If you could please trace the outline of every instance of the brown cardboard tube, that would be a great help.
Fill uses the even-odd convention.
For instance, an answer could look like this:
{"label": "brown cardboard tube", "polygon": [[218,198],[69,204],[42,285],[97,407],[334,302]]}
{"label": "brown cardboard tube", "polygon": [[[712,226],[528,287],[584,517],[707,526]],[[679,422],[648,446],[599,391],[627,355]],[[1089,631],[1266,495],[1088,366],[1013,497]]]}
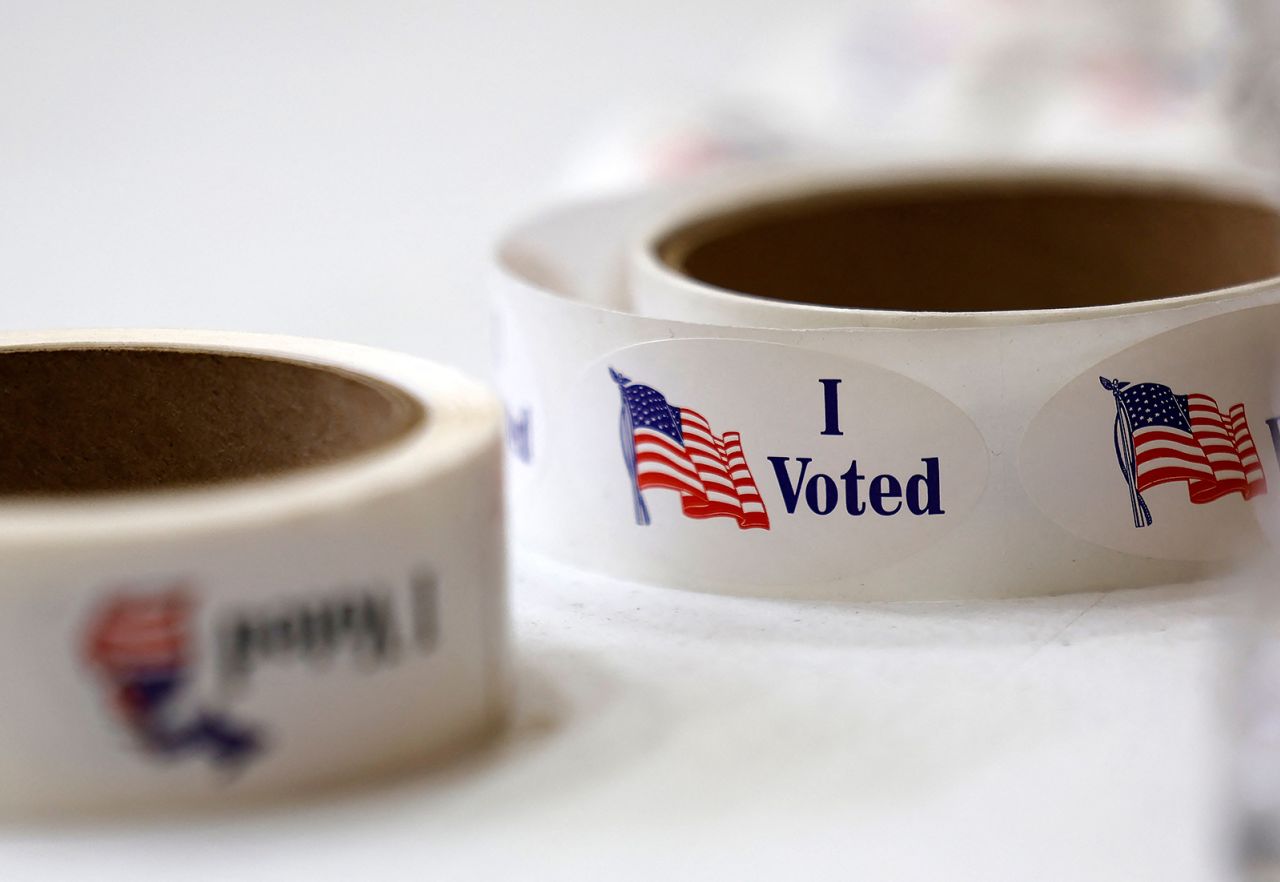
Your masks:
{"label": "brown cardboard tube", "polygon": [[335,461],[378,448],[402,436],[426,416],[423,407],[387,384],[326,367],[246,355],[139,348],[85,348],[0,351],[0,449],[0,494],[32,495],[145,490],[212,483],[262,476]]}
{"label": "brown cardboard tube", "polygon": [[1020,179],[1011,177],[873,185],[764,198],[696,218],[671,232],[657,244],[659,259],[683,274],[717,288],[777,300],[862,309],[955,312],[1077,308],[1167,298],[1230,287],[1280,275],[1280,215],[1269,205],[1162,182]]}

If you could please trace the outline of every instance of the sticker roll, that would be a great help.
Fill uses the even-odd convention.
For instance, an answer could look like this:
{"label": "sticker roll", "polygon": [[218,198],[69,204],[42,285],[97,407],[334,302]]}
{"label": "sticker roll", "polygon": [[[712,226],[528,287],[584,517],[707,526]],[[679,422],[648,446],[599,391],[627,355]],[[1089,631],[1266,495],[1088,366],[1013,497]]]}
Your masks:
{"label": "sticker roll", "polygon": [[92,331],[0,334],[0,599],[0,815],[23,817],[207,805],[280,797],[440,759],[481,739],[501,722],[506,701],[508,644],[501,495],[501,409],[488,391],[452,371],[405,356],[357,346],[263,335],[157,331]]}
{"label": "sticker roll", "polygon": [[1120,588],[1201,578],[1258,546],[1268,520],[1268,490],[1279,492],[1273,340],[1280,339],[1280,216],[1258,182],[1235,173],[1105,167],[975,167],[961,168],[776,170],[555,208],[516,228],[501,245],[496,276],[500,380],[507,410],[510,513],[516,542],[544,555],[615,575],[704,591],[768,597],[869,600],[1010,597]]}

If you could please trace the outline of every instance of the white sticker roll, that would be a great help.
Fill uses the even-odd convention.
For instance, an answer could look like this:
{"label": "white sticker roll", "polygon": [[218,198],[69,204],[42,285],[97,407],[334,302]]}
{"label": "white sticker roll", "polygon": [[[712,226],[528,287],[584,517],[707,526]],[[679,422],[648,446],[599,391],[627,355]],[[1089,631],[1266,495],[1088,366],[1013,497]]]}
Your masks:
{"label": "white sticker roll", "polygon": [[502,521],[500,407],[486,390],[452,371],[405,356],[349,345],[262,335],[156,331],[97,331],[0,335],[0,605],[0,814],[33,816],[74,811],[149,809],[265,798],[393,770],[449,754],[480,739],[502,720],[508,681]]}
{"label": "white sticker roll", "polygon": [[1278,488],[1274,344],[1280,333],[1280,217],[1253,182],[1228,174],[1088,168],[1006,168],[767,172],[750,179],[627,196],[553,210],[518,228],[502,245],[497,280],[499,374],[507,409],[511,512],[516,541],[549,556],[613,574],[706,591],[762,596],[843,599],[928,599],[1033,595],[1172,582],[1203,576],[1257,544],[1268,486]]}

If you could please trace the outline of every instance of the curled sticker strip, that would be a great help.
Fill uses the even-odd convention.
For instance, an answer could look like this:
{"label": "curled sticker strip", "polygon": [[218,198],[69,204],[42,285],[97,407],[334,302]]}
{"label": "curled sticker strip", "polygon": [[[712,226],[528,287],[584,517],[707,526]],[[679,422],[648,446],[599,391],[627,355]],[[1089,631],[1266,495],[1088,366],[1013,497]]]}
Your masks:
{"label": "curled sticker strip", "polygon": [[[544,555],[614,575],[705,591],[772,597],[911,599],[1020,596],[1127,587],[1196,578],[1258,539],[1264,484],[1280,488],[1280,464],[1263,447],[1276,372],[1262,333],[1212,319],[1250,309],[1253,323],[1273,323],[1280,297],[1280,219],[1247,183],[1229,175],[1077,168],[776,172],[676,194],[654,191],[550,210],[518,228],[503,242],[495,278],[500,380],[508,413],[510,510],[516,541]],[[1125,478],[1114,459],[1078,453],[1112,448],[1117,398],[1099,384],[1099,366],[1139,343],[1148,346],[1148,366],[1106,377],[1217,397],[1224,433],[1238,431],[1238,402],[1247,410],[1255,461],[1251,491],[1202,509],[1224,523],[1193,543],[1165,517],[1154,529],[1134,530]],[[965,196],[987,215],[918,246],[880,231],[884,193],[919,194],[955,186],[983,191]],[[841,235],[776,235],[769,227],[791,202],[826,206],[834,193],[873,206],[868,218],[842,218]],[[822,287],[847,283],[849,301],[928,289],[922,310],[849,308]],[[893,264],[862,276],[852,257],[836,272],[820,266],[835,241],[842,250],[864,241],[858,260]],[[981,287],[988,276],[1014,290],[1017,308],[1005,309]],[[1081,382],[1090,388],[1087,412],[1058,393]],[[1120,439],[1125,456],[1150,457],[1137,434]],[[1068,236],[1085,217],[1100,217],[1082,245]],[[750,290],[733,273],[750,266],[762,290]],[[1026,258],[997,272],[995,264],[1010,248]],[[1259,282],[1236,284],[1241,266],[1256,269]],[[1056,255],[1059,282],[1036,263]],[[1078,272],[1080,247],[1099,259]],[[999,201],[1030,187],[1031,202]],[[908,233],[924,224],[920,214],[901,223]],[[1116,538],[1116,522],[1142,539]],[[1198,364],[1194,378],[1175,366]]]}
{"label": "curled sticker strip", "polygon": [[270,797],[430,760],[480,739],[501,719],[507,691],[500,408],[484,389],[455,373],[408,357],[355,346],[250,334],[95,331],[0,335],[0,393],[7,415],[0,432],[0,580],[5,606],[0,625],[0,703],[0,813],[28,815],[201,804]]}

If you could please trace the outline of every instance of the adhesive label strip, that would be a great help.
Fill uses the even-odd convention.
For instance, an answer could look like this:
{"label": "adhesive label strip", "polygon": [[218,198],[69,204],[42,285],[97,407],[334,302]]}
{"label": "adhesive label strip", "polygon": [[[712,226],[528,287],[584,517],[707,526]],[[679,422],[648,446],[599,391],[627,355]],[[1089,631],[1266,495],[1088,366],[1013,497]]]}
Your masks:
{"label": "adhesive label strip", "polygon": [[[510,513],[517,542],[533,550],[583,567],[678,587],[755,596],[845,599],[930,599],[1027,595],[1126,587],[1196,578],[1260,540],[1267,498],[1254,471],[1239,492],[1225,488],[1210,503],[1203,488],[1178,508],[1169,497],[1189,491],[1168,472],[1149,478],[1157,447],[1146,446],[1132,387],[1169,395],[1187,409],[1210,397],[1246,471],[1267,438],[1277,376],[1271,350],[1280,285],[1271,280],[1193,296],[1081,308],[1001,313],[878,313],[787,304],[694,284],[665,268],[635,275],[636,254],[652,265],[653,217],[671,217],[672,194],[653,192],[553,210],[518,229],[504,242],[496,278],[498,373],[508,412]],[[1132,494],[1122,466],[1136,455],[1140,460]],[[1196,422],[1206,462],[1217,463],[1205,432]],[[1251,440],[1236,441],[1246,411]],[[1216,192],[1212,178],[1186,184]],[[1118,408],[1127,434],[1114,434]]]}
{"label": "adhesive label strip", "polygon": [[6,459],[0,466],[0,668],[0,814],[32,816],[79,811],[122,811],[269,798],[427,761],[474,743],[497,725],[504,712],[508,682],[499,407],[483,388],[445,368],[362,347],[260,335],[101,331],[0,336],[0,385],[9,419],[0,436]]}

